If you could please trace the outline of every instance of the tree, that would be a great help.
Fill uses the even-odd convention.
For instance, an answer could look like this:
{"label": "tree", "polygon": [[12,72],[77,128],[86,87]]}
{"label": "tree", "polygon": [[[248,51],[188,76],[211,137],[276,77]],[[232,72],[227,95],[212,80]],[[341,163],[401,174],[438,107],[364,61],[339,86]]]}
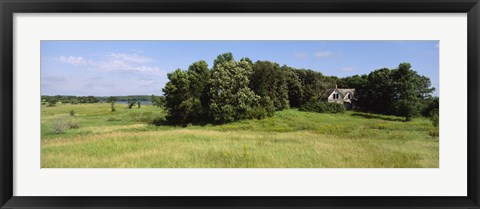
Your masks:
{"label": "tree", "polygon": [[340,88],[353,88],[357,89],[358,88],[362,88],[368,82],[368,78],[367,75],[353,75],[355,76],[351,76],[338,79],[337,84],[339,89]]}
{"label": "tree", "polygon": [[359,86],[356,90],[356,95],[358,103],[362,110],[383,114],[391,114],[405,117],[405,121],[410,121],[414,116],[419,114],[422,109],[424,100],[429,97],[434,90],[431,86],[430,79],[424,76],[419,75],[412,69],[410,63],[401,63],[397,69],[392,69],[385,68],[373,71],[367,77],[367,82]]}
{"label": "tree", "polygon": [[395,113],[393,105],[394,101],[394,95],[396,94],[392,75],[392,70],[387,68],[383,68],[370,72],[367,78],[367,82],[363,85],[357,86],[355,92],[357,103],[361,110],[365,111],[378,113],[383,114],[393,114]]}
{"label": "tree", "polygon": [[269,97],[273,103],[275,110],[280,110],[284,109],[289,108],[288,94],[287,75],[287,71],[281,68],[277,63],[273,63],[268,61],[257,61],[253,66],[253,72],[250,78],[250,85],[252,89],[255,93],[261,97]]}
{"label": "tree", "polygon": [[165,107],[168,113],[166,117],[168,122],[175,124],[185,124],[186,120],[185,110],[186,106],[184,103],[189,97],[189,84],[188,73],[181,70],[182,69],[178,69],[172,73],[166,74],[169,80],[163,89],[164,94],[165,98]]}
{"label": "tree", "polygon": [[208,122],[208,104],[206,103],[207,99],[207,92],[206,88],[210,80],[210,75],[211,73],[208,67],[208,65],[205,60],[200,60],[190,65],[187,71],[188,75],[189,83],[189,98],[185,104],[189,107],[186,108],[189,120],[189,122],[198,124]]}
{"label": "tree", "polygon": [[304,98],[303,91],[303,87],[300,79],[297,74],[292,70],[294,69],[285,65],[281,67],[284,72],[286,73],[287,86],[289,105],[292,107],[300,107],[302,104],[303,96]]}
{"label": "tree", "polygon": [[206,91],[205,89],[208,84],[210,77],[210,72],[208,68],[208,64],[202,60],[197,62],[196,62],[189,66],[188,70],[184,71],[178,69],[175,72],[168,75],[169,81],[163,90],[165,94],[165,105],[168,112],[167,120],[174,124],[182,124],[184,125],[189,123],[198,124],[204,123],[208,121],[208,105],[202,103],[204,97],[206,97]]}
{"label": "tree", "polygon": [[411,69],[411,65],[408,63],[401,63],[398,68],[398,69],[394,71],[393,76],[395,82],[393,84],[396,91],[393,95],[394,99],[394,106],[395,110],[398,115],[404,116],[406,121],[410,121],[412,117],[419,114],[421,110],[422,106],[422,100],[433,92],[435,88],[430,88],[430,81],[427,77],[418,75],[416,72]]}
{"label": "tree", "polygon": [[331,88],[336,84],[331,81],[333,79],[326,78],[322,73],[311,70],[301,69],[294,69],[295,74],[297,75],[301,83],[303,95],[302,99],[300,100],[300,104],[304,104],[312,100],[319,100],[326,91]]}
{"label": "tree", "polygon": [[116,100],[117,102],[117,98],[112,96],[111,96],[107,98],[106,101],[107,102],[111,104],[111,112],[112,112],[116,111],[115,106],[114,107]]}
{"label": "tree", "polygon": [[214,68],[218,65],[216,64],[223,63],[231,61],[235,61],[234,60],[232,53],[228,52],[229,53],[225,53],[218,56],[217,57],[214,61],[214,66],[213,66]]}
{"label": "tree", "polygon": [[209,112],[214,123],[225,123],[248,118],[253,116],[256,108],[261,108],[259,102],[261,98],[257,95],[248,87],[250,83],[249,78],[251,70],[251,65],[245,60],[238,62],[235,61],[230,53],[224,53],[226,54],[219,55],[214,62],[215,63],[212,72],[208,91],[209,105]]}

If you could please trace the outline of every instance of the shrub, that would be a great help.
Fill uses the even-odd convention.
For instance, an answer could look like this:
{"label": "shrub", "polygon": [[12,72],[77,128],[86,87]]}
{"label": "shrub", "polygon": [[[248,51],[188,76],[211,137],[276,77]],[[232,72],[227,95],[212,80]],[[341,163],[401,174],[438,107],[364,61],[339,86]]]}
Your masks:
{"label": "shrub", "polygon": [[66,124],[69,129],[78,129],[79,128],[79,124],[77,122],[69,121],[70,122],[66,122],[68,123]]}
{"label": "shrub", "polygon": [[114,105],[115,105],[115,101],[112,101],[111,104],[111,112],[115,112],[116,110],[116,109]]}
{"label": "shrub", "polygon": [[70,116],[73,116],[71,117],[75,116],[75,112],[76,111],[72,110],[69,112]]}
{"label": "shrub", "polygon": [[150,122],[150,124],[158,126],[165,125],[167,124],[167,119],[166,121],[165,117],[154,117]]}
{"label": "shrub", "polygon": [[439,135],[439,129],[438,127],[434,127],[429,130],[429,135],[432,137],[438,137]]}
{"label": "shrub", "polygon": [[67,125],[64,120],[56,120],[58,121],[54,121],[54,123],[52,125],[52,129],[55,134],[59,134],[64,133],[64,132],[67,127]]}
{"label": "shrub", "polygon": [[431,121],[433,126],[438,127],[439,125],[439,115],[438,111],[434,110],[429,117],[430,121]]}
{"label": "shrub", "polygon": [[301,111],[311,112],[328,113],[342,113],[346,111],[346,110],[343,104],[334,103],[330,103],[313,100],[311,100],[303,105],[298,109]]}

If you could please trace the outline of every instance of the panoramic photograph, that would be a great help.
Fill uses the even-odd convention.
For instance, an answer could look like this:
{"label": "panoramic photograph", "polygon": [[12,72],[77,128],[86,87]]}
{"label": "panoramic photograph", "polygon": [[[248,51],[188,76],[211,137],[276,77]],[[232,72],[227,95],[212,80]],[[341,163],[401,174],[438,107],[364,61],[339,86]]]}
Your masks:
{"label": "panoramic photograph", "polygon": [[41,168],[439,168],[439,40],[326,41],[321,40],[195,41],[108,41],[63,41],[41,41]]}

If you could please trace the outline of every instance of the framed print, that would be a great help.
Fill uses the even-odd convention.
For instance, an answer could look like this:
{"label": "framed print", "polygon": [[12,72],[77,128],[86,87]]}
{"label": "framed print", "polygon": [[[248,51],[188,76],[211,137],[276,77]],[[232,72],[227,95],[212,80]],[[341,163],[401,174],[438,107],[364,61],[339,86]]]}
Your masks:
{"label": "framed print", "polygon": [[1,131],[0,201],[3,208],[204,208],[208,207],[235,208],[317,207],[322,208],[479,208],[478,135],[479,6],[477,0],[457,1],[321,1],[190,1],[41,1],[1,1],[2,20]]}

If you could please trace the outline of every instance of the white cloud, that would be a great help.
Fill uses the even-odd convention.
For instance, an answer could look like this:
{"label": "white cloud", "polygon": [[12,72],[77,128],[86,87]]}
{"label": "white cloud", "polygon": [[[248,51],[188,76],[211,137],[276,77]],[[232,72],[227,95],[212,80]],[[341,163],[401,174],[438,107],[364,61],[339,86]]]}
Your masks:
{"label": "white cloud", "polygon": [[152,59],[147,57],[136,54],[118,53],[110,53],[109,55],[112,59],[117,60],[123,60],[128,62],[141,63],[147,63],[152,61]]}
{"label": "white cloud", "polygon": [[314,55],[315,57],[320,58],[331,56],[333,53],[329,51],[318,51],[320,52],[316,52]]}
{"label": "white cloud", "polygon": [[140,79],[136,81],[136,84],[143,86],[149,86],[158,84],[158,82],[154,80],[150,79]]}
{"label": "white cloud", "polygon": [[68,56],[69,57],[63,56],[61,56],[56,59],[60,62],[65,63],[77,66],[82,66],[87,64],[87,60],[86,59],[82,57]]}
{"label": "white cloud", "polygon": [[84,66],[91,70],[102,71],[106,72],[111,71],[139,73],[143,74],[156,75],[163,75],[166,73],[159,68],[154,66],[148,66],[144,64],[154,61],[150,58],[136,54],[120,53],[108,53],[99,56],[97,60],[90,59],[86,59],[82,57],[68,56],[61,56],[56,59],[60,62],[70,64],[76,66]]}

